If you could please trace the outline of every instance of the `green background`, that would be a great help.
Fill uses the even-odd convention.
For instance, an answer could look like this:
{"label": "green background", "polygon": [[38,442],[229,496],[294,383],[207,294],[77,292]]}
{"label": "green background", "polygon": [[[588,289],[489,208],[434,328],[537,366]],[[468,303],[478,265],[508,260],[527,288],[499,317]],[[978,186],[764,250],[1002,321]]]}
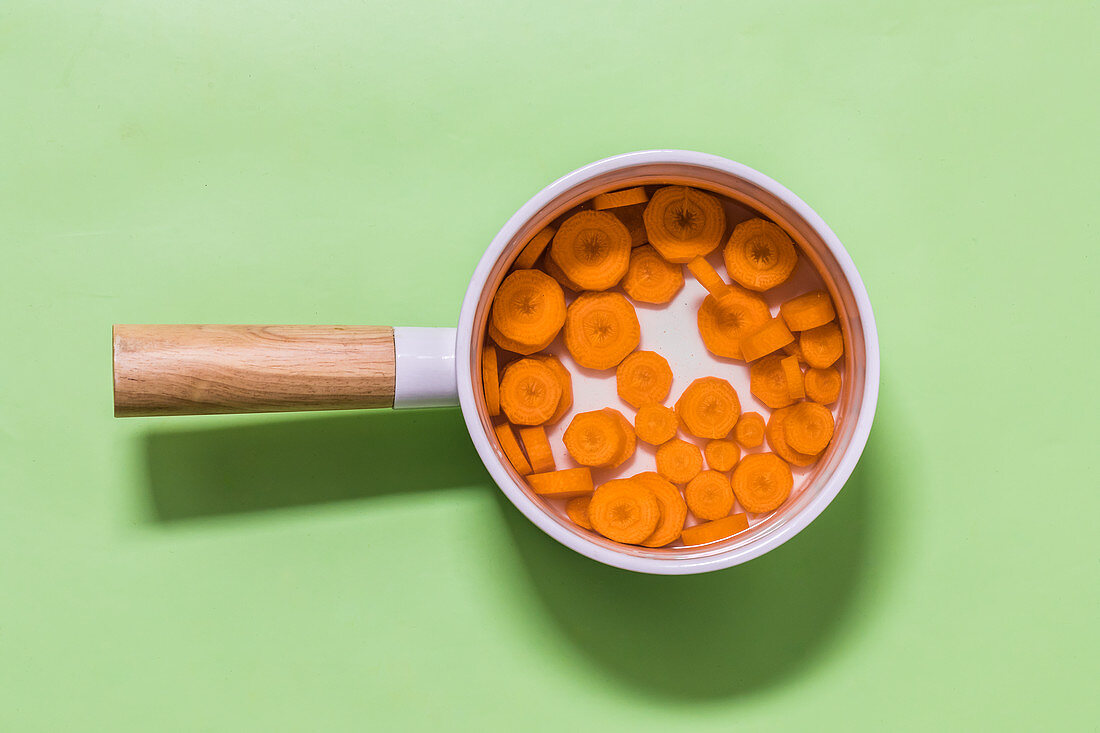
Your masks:
{"label": "green background", "polygon": [[[163,2],[9,3],[0,4],[0,723],[4,731],[552,730],[989,729],[1096,729],[1099,656],[1097,334],[1098,6],[1094,3],[541,3]],[[110,324],[117,322],[454,324],[468,275],[497,227],[535,191],[562,173],[607,154],[653,147],[692,148],[727,156],[775,176],[814,206],[844,241],[865,278],[878,316],[884,368],[878,416],[864,459],[841,496],[813,525],[784,547],[743,567],[695,578],[646,577],[608,569],[554,544],[503,500],[480,465],[457,412],[119,420],[111,418]]]}

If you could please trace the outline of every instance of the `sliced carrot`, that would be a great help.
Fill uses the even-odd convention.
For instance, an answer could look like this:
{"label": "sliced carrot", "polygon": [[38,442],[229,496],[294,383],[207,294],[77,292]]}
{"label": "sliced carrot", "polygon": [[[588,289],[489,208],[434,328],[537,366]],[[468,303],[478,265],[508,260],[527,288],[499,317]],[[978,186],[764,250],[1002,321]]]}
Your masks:
{"label": "sliced carrot", "polygon": [[596,489],[588,508],[589,519],[595,531],[614,541],[630,544],[641,543],[654,533],[660,518],[660,506],[653,492],[644,482],[628,478],[608,481]]}
{"label": "sliced carrot", "polygon": [[654,445],[659,445],[670,440],[675,436],[679,426],[679,419],[674,409],[657,403],[650,403],[640,407],[636,413],[634,426],[637,437],[647,443]]}
{"label": "sliced carrot", "polygon": [[672,439],[661,445],[656,452],[656,462],[657,472],[666,479],[674,483],[682,484],[686,483],[696,476],[702,469],[702,456],[697,446],[693,444],[680,439]]}
{"label": "sliced carrot", "polygon": [[671,387],[673,375],[666,359],[653,351],[635,351],[625,358],[616,369],[617,394],[626,402],[637,409],[646,403],[661,402],[668,396]]}
{"label": "sliced carrot", "polygon": [[746,288],[756,291],[763,291],[776,286],[786,281],[797,263],[798,255],[790,238],[778,225],[766,220],[757,218],[742,222],[736,226],[724,250],[724,259],[729,276]]}
{"label": "sliced carrot", "polygon": [[777,509],[789,496],[793,483],[793,476],[789,465],[772,452],[747,455],[738,465],[732,476],[732,487],[738,501],[746,511],[754,513],[766,513]]}
{"label": "sliced carrot", "polygon": [[793,356],[789,356],[781,359],[781,363],[787,383],[789,397],[795,400],[805,397],[804,379],[797,357]]}
{"label": "sliced carrot", "polygon": [[754,448],[760,446],[764,441],[765,422],[762,416],[755,412],[748,412],[742,414],[734,428],[734,438],[743,448]]}
{"label": "sliced carrot", "polygon": [[789,446],[796,451],[809,455],[819,454],[828,446],[834,431],[834,418],[829,409],[815,402],[801,402],[791,408],[784,424],[784,436]]}
{"label": "sliced carrot", "polygon": [[775,453],[788,463],[795,466],[804,467],[810,465],[818,459],[819,455],[804,454],[793,449],[787,441],[785,423],[792,407],[786,407],[772,412],[767,422],[766,433],[768,444]]}
{"label": "sliced carrot", "polygon": [[655,472],[643,472],[631,478],[646,485],[653,493],[658,502],[660,513],[660,519],[653,533],[641,544],[647,547],[662,547],[679,538],[687,518],[687,505],[679,490],[672,484]]}
{"label": "sliced carrot", "polygon": [[841,377],[839,371],[834,367],[828,367],[824,369],[810,368],[805,375],[805,392],[807,397],[815,402],[825,405],[833,403],[839,398],[841,387]]}
{"label": "sliced carrot", "polygon": [[797,358],[800,363],[805,363],[798,340],[794,340],[789,344],[783,347],[783,349],[786,354]]}
{"label": "sliced carrot", "polygon": [[591,530],[592,526],[588,516],[588,507],[591,500],[591,496],[580,496],[571,499],[567,502],[565,508],[567,515],[574,523],[583,528]]}
{"label": "sliced carrot", "polygon": [[590,469],[586,467],[582,467],[532,474],[526,477],[527,481],[536,494],[549,498],[571,498],[589,495],[593,492],[594,486]]}
{"label": "sliced carrot", "polygon": [[567,219],[555,234],[549,250],[549,256],[569,279],[585,290],[600,291],[616,286],[626,273],[631,251],[630,234],[622,222],[611,213],[600,211],[582,211]]}
{"label": "sliced carrot", "polygon": [[775,318],[768,321],[752,332],[744,335],[741,342],[741,347],[744,360],[753,361],[779,350],[784,346],[794,341],[794,337],[782,319]]}
{"label": "sliced carrot", "polygon": [[649,242],[669,262],[686,263],[696,256],[705,255],[717,248],[725,230],[726,222],[724,210],[716,197],[697,189],[684,186],[667,186],[656,191],[645,209],[644,220]]}
{"label": "sliced carrot", "polygon": [[580,464],[595,467],[609,467],[622,462],[633,453],[633,445],[630,445],[629,455],[622,457],[627,450],[634,432],[625,430],[623,424],[625,420],[619,412],[609,409],[577,413],[573,418],[563,435],[563,441],[570,455]]}
{"label": "sliced carrot", "polygon": [[580,366],[593,369],[609,369],[618,365],[626,356],[637,348],[640,338],[640,327],[634,308],[622,294],[609,292],[586,292],[576,298],[569,306],[565,320],[564,337],[566,347],[574,359]]}
{"label": "sliced carrot", "polygon": [[686,485],[684,495],[688,508],[698,518],[706,521],[719,519],[728,515],[734,506],[734,497],[729,478],[723,473],[713,470],[707,470],[701,472]]}
{"label": "sliced carrot", "polygon": [[511,363],[505,368],[500,387],[500,401],[502,410],[511,422],[518,425],[540,425],[546,422],[554,415],[561,397],[561,384],[555,372],[541,360],[526,358]]}
{"label": "sliced carrot", "polygon": [[621,207],[614,210],[614,213],[627,228],[631,236],[631,241],[632,247],[638,247],[647,243],[647,234],[645,230],[644,217],[645,204],[629,206]]}
{"label": "sliced carrot", "polygon": [[551,447],[544,428],[540,426],[523,428],[519,429],[519,439],[524,449],[532,469],[536,473],[551,471],[555,469],[555,463]]}
{"label": "sliced carrot", "polygon": [[733,428],[740,415],[740,402],[736,391],[728,381],[717,377],[704,377],[694,380],[684,391],[676,404],[676,411],[685,427],[691,434],[701,438],[720,439],[726,437]]}
{"label": "sliced carrot", "polygon": [[537,355],[532,357],[541,361],[553,371],[557,377],[562,390],[561,397],[554,413],[548,420],[547,425],[556,423],[572,408],[573,402],[572,380],[570,372],[561,364],[557,357],[550,355]]}
{"label": "sliced carrot", "polygon": [[740,457],[740,449],[734,441],[723,439],[709,440],[704,447],[704,454],[708,466],[715,471],[728,472],[735,466]]}
{"label": "sliced carrot", "polygon": [[620,466],[634,454],[636,447],[636,436],[632,425],[619,411],[612,408],[604,408],[604,412],[611,414],[616,420],[619,427],[621,438],[621,446],[619,450],[612,459],[608,467],[613,468]]}
{"label": "sliced carrot", "polygon": [[805,331],[823,325],[833,320],[835,316],[835,312],[830,296],[824,290],[817,290],[796,297],[780,305],[780,314],[791,331]]}
{"label": "sliced carrot", "polygon": [[708,293],[716,298],[721,299],[729,289],[728,285],[706,259],[701,256],[697,256],[687,263],[687,267],[708,292]]}
{"label": "sliced carrot", "polygon": [[484,344],[482,351],[482,381],[487,410],[490,416],[496,416],[500,414],[498,363],[496,348],[490,344]]}
{"label": "sliced carrot", "polygon": [[491,324],[502,337],[508,341],[509,345],[501,344],[504,348],[525,355],[542,350],[552,342],[564,324],[566,312],[564,294],[556,281],[541,271],[528,269],[514,271],[505,278],[495,294],[490,319]]}
{"label": "sliced carrot", "polygon": [[494,432],[505,456],[519,474],[524,475],[530,474],[532,470],[519,445],[511,426],[507,423],[502,423],[494,426]]}
{"label": "sliced carrot", "polygon": [[754,331],[766,323],[771,317],[767,304],[762,298],[739,287],[730,286],[721,300],[710,294],[705,298],[698,312],[697,322],[699,331],[707,350],[718,356],[736,359],[743,359],[741,344],[743,336]]}
{"label": "sliced carrot", "polygon": [[517,257],[513,264],[513,269],[526,269],[533,268],[541,255],[551,241],[556,232],[556,228],[552,226],[547,226],[535,234]]}
{"label": "sliced carrot", "polygon": [[543,268],[549,276],[559,283],[562,288],[570,290],[574,292],[580,292],[584,289],[569,278],[554,261],[551,257],[547,256],[542,258]]}
{"label": "sliced carrot", "polygon": [[651,245],[637,246],[632,250],[627,272],[621,283],[623,289],[634,301],[656,304],[662,304],[671,301],[684,285],[684,279],[681,265],[671,263],[660,256]]}
{"label": "sliced carrot", "polygon": [[779,354],[770,354],[750,365],[750,390],[753,395],[771,409],[782,408],[792,403],[786,373],[782,365],[783,356]]}
{"label": "sliced carrot", "polygon": [[824,369],[835,363],[843,355],[843,339],[841,330],[835,322],[831,322],[819,327],[802,332],[800,338],[800,346],[805,360],[808,365],[815,368]]}
{"label": "sliced carrot", "polygon": [[747,529],[749,525],[747,515],[743,514],[734,514],[717,520],[700,524],[684,529],[681,536],[681,541],[687,546],[702,545],[728,538]]}
{"label": "sliced carrot", "polygon": [[593,198],[593,207],[597,210],[603,210],[645,203],[649,198],[644,187],[635,187],[633,188],[599,194]]}

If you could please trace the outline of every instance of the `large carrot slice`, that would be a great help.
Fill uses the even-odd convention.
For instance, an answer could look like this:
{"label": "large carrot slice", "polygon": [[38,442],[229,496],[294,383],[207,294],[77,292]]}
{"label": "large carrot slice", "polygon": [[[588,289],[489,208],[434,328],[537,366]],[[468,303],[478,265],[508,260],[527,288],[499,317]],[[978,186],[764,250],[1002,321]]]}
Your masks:
{"label": "large carrot slice", "polygon": [[589,495],[593,492],[594,487],[590,468],[582,467],[532,474],[526,477],[527,481],[536,494],[549,498],[571,498]]}
{"label": "large carrot slice", "polygon": [[560,381],[554,371],[541,360],[526,358],[511,363],[505,368],[500,387],[500,397],[501,407],[511,423],[519,425],[540,425],[548,421],[554,414],[560,401],[562,389]]}
{"label": "large carrot slice", "polygon": [[834,419],[829,409],[815,402],[802,402],[791,407],[784,423],[784,436],[789,446],[796,451],[810,455],[820,454],[828,445],[834,432]]}
{"label": "large carrot slice", "polygon": [[540,270],[515,270],[505,278],[495,294],[490,319],[491,326],[509,343],[503,343],[494,335],[494,340],[507,350],[526,355],[542,350],[551,343],[564,324],[566,311],[564,296],[560,284]]}
{"label": "large carrot slice", "polygon": [[620,220],[610,213],[601,211],[582,211],[567,219],[557,231],[550,246],[549,256],[569,279],[585,290],[600,291],[616,286],[626,273],[631,251],[630,234]]}
{"label": "large carrot slice", "polygon": [[556,228],[552,226],[547,226],[535,234],[517,257],[513,264],[513,269],[528,269],[533,268],[541,255],[551,241],[556,232]]}
{"label": "large carrot slice", "polygon": [[599,194],[593,198],[593,207],[597,210],[605,210],[644,203],[649,199],[644,187],[635,187],[627,189]]}
{"label": "large carrot slice", "polygon": [[657,353],[650,351],[635,351],[625,358],[616,369],[617,393],[622,399],[635,408],[639,408],[647,403],[662,402],[668,395],[671,387],[673,375],[667,361]]}
{"label": "large carrot slice", "polygon": [[532,357],[541,361],[553,371],[557,377],[562,390],[558,405],[554,413],[546,423],[550,424],[556,423],[572,408],[573,402],[572,380],[570,372],[561,364],[557,357],[550,355],[536,355]]}
{"label": "large carrot slice", "polygon": [[735,390],[729,382],[717,377],[704,377],[694,380],[685,390],[676,403],[676,411],[686,429],[692,434],[701,438],[720,439],[726,437],[733,428],[740,415],[740,402]]}
{"label": "large carrot slice", "polygon": [[643,472],[631,478],[647,486],[653,493],[658,502],[660,513],[660,519],[653,533],[641,544],[647,547],[662,547],[678,539],[683,529],[687,514],[686,502],[676,487],[658,474],[653,472]]}
{"label": "large carrot slice", "polygon": [[591,530],[592,526],[588,516],[588,507],[591,500],[591,496],[580,496],[569,500],[565,507],[567,515],[574,523],[583,528]]}
{"label": "large carrot slice", "polygon": [[791,404],[792,400],[785,370],[782,366],[783,355],[778,354],[770,354],[755,362],[750,367],[750,390],[753,395],[771,409],[781,408]]}
{"label": "large carrot slice", "polygon": [[500,414],[498,363],[496,348],[490,344],[484,344],[482,351],[482,381],[487,410],[490,416],[496,416]]}
{"label": "large carrot slice", "polygon": [[788,498],[793,484],[793,475],[787,463],[772,452],[747,455],[738,465],[733,474],[732,487],[738,501],[749,513],[764,513],[774,511]]}
{"label": "large carrot slice", "polygon": [[533,472],[540,473],[555,470],[555,463],[551,447],[543,426],[534,426],[519,429],[519,439],[526,453]]}
{"label": "large carrot slice", "polygon": [[756,291],[763,291],[779,285],[787,280],[797,263],[797,253],[789,236],[778,225],[766,220],[757,218],[742,222],[736,226],[724,250],[724,259],[729,276],[746,288]]}
{"label": "large carrot slice", "polygon": [[717,520],[700,524],[684,529],[681,536],[681,540],[685,546],[692,546],[706,544],[730,537],[747,529],[749,525],[747,515],[743,514],[735,514]]}
{"label": "large carrot slice", "polygon": [[790,397],[795,400],[805,397],[804,378],[797,356],[789,356],[781,359],[781,367],[783,368],[788,387],[788,393]]}
{"label": "large carrot slice", "polygon": [[704,520],[715,520],[727,516],[733,508],[734,502],[734,494],[731,487],[730,480],[724,473],[712,470],[707,470],[700,473],[689,482],[685,488],[684,495],[688,508],[698,518]]}
{"label": "large carrot slice", "polygon": [[645,210],[644,219],[649,242],[669,262],[686,263],[696,256],[706,255],[717,247],[725,230],[726,222],[724,210],[716,197],[693,188],[682,186],[668,186],[658,190],[651,199]]}
{"label": "large carrot slice", "polygon": [[637,437],[647,443],[654,445],[659,445],[670,440],[675,436],[679,426],[679,418],[673,409],[657,403],[650,403],[641,406],[636,413],[634,426]]}
{"label": "large carrot slice", "polygon": [[736,359],[743,359],[741,345],[743,337],[765,324],[771,317],[767,304],[762,298],[741,288],[730,286],[721,300],[710,294],[705,298],[698,312],[697,322],[700,334],[708,351],[718,356]]}
{"label": "large carrot slice", "polygon": [[843,354],[843,339],[841,330],[834,321],[818,327],[802,332],[800,338],[800,346],[804,359],[809,366],[820,369],[827,368],[836,362]]}
{"label": "large carrot slice", "polygon": [[796,297],[780,305],[780,314],[791,331],[803,331],[818,327],[833,320],[835,313],[831,299],[825,291],[817,290]]}
{"label": "large carrot slice", "polygon": [[644,482],[628,478],[608,481],[596,489],[588,508],[589,519],[595,531],[614,541],[630,544],[641,543],[654,533],[660,518],[660,506],[653,492]]}
{"label": "large carrot slice", "polygon": [[621,283],[623,289],[632,300],[645,303],[662,304],[671,301],[684,285],[684,279],[681,265],[670,263],[659,255],[651,245],[637,246],[632,250],[627,272]]}
{"label": "large carrot slice", "polygon": [[709,440],[704,447],[704,455],[709,468],[721,472],[729,472],[736,464],[740,457],[740,449],[734,441],[723,439]]}
{"label": "large carrot slice", "polygon": [[716,298],[720,299],[729,291],[729,286],[709,262],[701,256],[697,256],[687,263],[687,267],[708,292],[708,293]]}
{"label": "large carrot slice", "polygon": [[802,467],[807,466],[816,461],[819,456],[799,452],[793,449],[787,441],[785,433],[785,423],[791,409],[789,406],[772,412],[766,425],[766,435],[768,444],[776,454],[791,465]]}
{"label": "large carrot slice", "polygon": [[768,321],[752,332],[744,335],[741,342],[743,357],[746,361],[753,361],[776,351],[794,341],[794,337],[782,319],[776,318]]}
{"label": "large carrot slice", "polygon": [[564,337],[566,347],[576,362],[581,366],[593,369],[609,369],[615,367],[631,352],[637,348],[640,338],[640,327],[634,308],[624,296],[618,293],[602,292],[586,292],[575,299],[569,306],[565,320]]}
{"label": "large carrot slice", "polygon": [[506,422],[494,426],[494,432],[502,451],[506,458],[520,475],[526,475],[531,473],[532,469],[523,452],[510,425]]}
{"label": "large carrot slice", "polygon": [[661,445],[656,452],[656,462],[657,472],[666,479],[674,483],[682,484],[686,483],[696,476],[702,469],[702,456],[697,445],[678,439],[672,439]]}
{"label": "large carrot slice", "polygon": [[823,369],[810,368],[805,374],[805,392],[807,397],[815,402],[825,405],[833,403],[839,398],[841,387],[841,377],[839,372],[834,366]]}
{"label": "large carrot slice", "polygon": [[765,430],[765,421],[759,413],[753,412],[742,413],[734,429],[734,438],[743,448],[754,448],[759,446],[763,443]]}

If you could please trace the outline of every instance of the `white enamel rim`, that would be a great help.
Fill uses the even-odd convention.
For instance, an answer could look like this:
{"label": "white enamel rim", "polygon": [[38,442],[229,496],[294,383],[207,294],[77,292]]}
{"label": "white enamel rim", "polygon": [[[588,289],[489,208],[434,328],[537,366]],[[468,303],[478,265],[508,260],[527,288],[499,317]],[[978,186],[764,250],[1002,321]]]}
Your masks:
{"label": "white enamel rim", "polygon": [[[787,188],[748,166],[712,154],[670,149],[625,153],[591,163],[554,181],[526,202],[501,228],[477,265],[464,298],[459,318],[456,351],[457,384],[460,404],[471,439],[489,473],[510,501],[534,524],[563,545],[594,560],[623,569],[654,574],[681,575],[713,571],[744,563],[781,545],[802,530],[826,508],[849,479],[865,447],[876,411],[880,374],[880,358],[877,331],[869,297],[857,269],[840,241],[816,212]],[[710,168],[737,176],[776,196],[806,221],[819,235],[836,260],[852,292],[862,324],[866,350],[864,390],[851,441],[835,470],[804,509],[756,542],[702,558],[651,558],[631,556],[599,545],[563,528],[526,495],[500,462],[480,422],[474,394],[471,351],[474,345],[473,324],[485,284],[499,258],[523,225],[559,195],[578,185],[603,174],[639,165],[668,163]]]}

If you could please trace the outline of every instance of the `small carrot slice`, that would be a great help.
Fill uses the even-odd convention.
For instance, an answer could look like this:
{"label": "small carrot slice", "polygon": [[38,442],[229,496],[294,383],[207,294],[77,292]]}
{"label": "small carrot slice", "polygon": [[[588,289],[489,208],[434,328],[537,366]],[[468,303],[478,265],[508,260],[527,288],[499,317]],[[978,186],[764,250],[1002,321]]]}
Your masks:
{"label": "small carrot slice", "polygon": [[788,463],[795,466],[804,467],[809,465],[816,461],[819,456],[799,452],[793,449],[787,441],[785,423],[791,409],[787,407],[773,411],[766,425],[766,435],[768,443],[774,453],[778,455]]}
{"label": "small carrot slice", "polygon": [[[736,443],[730,440],[723,439],[709,440],[704,447],[704,454],[708,467],[716,471],[729,472],[736,464],[740,457],[740,449]],[[763,426],[761,424],[761,438]]]}
{"label": "small carrot slice", "polygon": [[818,327],[802,332],[800,338],[800,347],[807,364],[812,367],[822,369],[829,367],[837,361],[843,354],[843,339],[841,330],[834,321]]}
{"label": "small carrot slice", "polygon": [[575,292],[580,292],[584,289],[570,279],[566,275],[551,257],[546,256],[542,258],[543,268],[547,274],[557,281],[562,288]]}
{"label": "small carrot slice", "polygon": [[698,518],[706,521],[719,519],[728,515],[734,506],[734,497],[729,478],[723,473],[713,470],[707,470],[701,472],[686,485],[684,495],[688,508]]}
{"label": "small carrot slice", "polygon": [[749,525],[747,515],[743,514],[734,514],[717,520],[700,524],[684,529],[681,536],[681,540],[685,546],[692,546],[706,544],[730,537],[747,529]]}
{"label": "small carrot slice", "polygon": [[611,540],[628,544],[641,543],[654,533],[660,518],[660,506],[652,490],[643,482],[628,478],[610,480],[597,488],[592,497],[588,510],[589,518],[594,530]]}
{"label": "small carrot slice", "polygon": [[511,423],[519,425],[540,425],[548,421],[554,414],[560,401],[562,389],[560,381],[554,371],[541,360],[526,358],[511,363],[505,368],[500,387],[500,398],[501,408]]}
{"label": "small carrot slice", "polygon": [[716,298],[721,299],[730,287],[709,262],[701,256],[697,256],[687,263],[687,267],[708,292],[708,293]]}
{"label": "small carrot slice", "polygon": [[744,360],[753,361],[779,350],[784,346],[794,341],[794,337],[782,319],[774,317],[752,332],[744,335],[741,342],[741,347]]}
{"label": "small carrot slice", "polygon": [[551,241],[556,232],[556,228],[552,226],[547,226],[535,234],[517,257],[513,264],[513,269],[528,269],[533,268],[541,255]]}
{"label": "small carrot slice", "polygon": [[797,400],[805,397],[804,378],[797,357],[793,356],[789,356],[781,359],[781,367],[783,368],[788,387],[788,393],[790,398]]}
{"label": "small carrot slice", "polygon": [[567,502],[565,508],[567,515],[574,523],[583,528],[591,530],[592,526],[588,516],[588,507],[591,500],[591,496],[580,496],[571,499]]}
{"label": "small carrot slice", "polygon": [[759,413],[753,412],[742,413],[734,429],[734,438],[743,448],[754,448],[759,446],[763,443],[765,430],[765,421]]}
{"label": "small carrot slice", "polygon": [[760,217],[742,222],[735,227],[723,253],[728,274],[734,281],[753,291],[763,291],[779,285],[787,280],[797,263],[797,253],[789,236],[775,224]]}
{"label": "small carrot slice", "polygon": [[590,495],[593,491],[594,486],[590,469],[586,467],[582,467],[532,474],[526,477],[529,484],[536,494],[549,498],[560,498],[564,499]]}
{"label": "small carrot slice", "polygon": [[520,475],[530,474],[532,470],[522,451],[511,426],[507,423],[502,423],[494,426],[494,432],[505,457]]}
{"label": "small carrot slice", "polygon": [[594,209],[603,210],[645,203],[649,198],[644,187],[636,187],[627,189],[599,194],[592,199]]}
{"label": "small carrot slice", "polygon": [[747,455],[738,465],[734,471],[731,484],[738,501],[748,512],[757,513],[770,512],[778,508],[789,496],[793,483],[793,476],[789,465],[772,452]]}
{"label": "small carrot slice", "polygon": [[839,372],[834,366],[823,369],[811,368],[805,373],[805,392],[807,397],[817,403],[825,405],[831,404],[839,398],[841,387],[841,377]]}
{"label": "small carrot slice", "polygon": [[551,447],[543,426],[521,428],[519,432],[519,439],[525,451],[529,463],[533,472],[540,473],[555,470],[555,463]]}
{"label": "small carrot slice", "polygon": [[627,228],[631,236],[631,245],[635,248],[647,243],[647,234],[645,230],[644,217],[645,204],[640,204],[616,208],[613,212]]}
{"label": "small carrot slice", "polygon": [[791,408],[784,424],[784,436],[789,446],[796,451],[810,455],[820,454],[828,445],[834,432],[834,417],[829,409],[815,402],[801,402]]}
{"label": "small carrot slice", "polygon": [[616,286],[626,273],[632,248],[630,234],[620,220],[610,213],[601,211],[582,211],[566,220],[554,235],[548,255],[569,279],[585,290],[601,291]]}
{"label": "small carrot slice", "polygon": [[504,348],[525,355],[542,350],[552,342],[564,324],[566,313],[564,295],[559,284],[552,278],[538,270],[527,269],[514,271],[506,277],[499,287],[494,297],[490,319],[490,323],[503,338],[508,340],[509,345],[501,344]]}
{"label": "small carrot slice", "polygon": [[783,355],[778,354],[770,354],[750,365],[750,390],[753,395],[767,406],[773,409],[785,407],[793,402],[787,380],[786,373],[782,366]]}
{"label": "small carrot slice", "polygon": [[563,434],[563,442],[570,455],[579,463],[586,466],[599,467],[610,466],[617,456],[623,452],[626,439],[621,425],[616,416],[607,410],[595,410],[576,414]]}
{"label": "small carrot slice", "polygon": [[537,355],[532,357],[546,364],[555,374],[561,386],[562,392],[556,409],[553,415],[547,420],[547,424],[555,424],[573,407],[573,395],[571,374],[561,363],[556,356],[549,355]]}
{"label": "small carrot slice", "polygon": [[636,246],[632,251],[626,274],[621,283],[623,290],[635,301],[654,304],[663,304],[671,301],[684,285],[684,279],[681,265],[671,263],[661,257],[651,245]]}
{"label": "small carrot slice", "polygon": [[661,445],[656,452],[656,465],[658,473],[671,482],[681,484],[686,483],[696,476],[702,469],[702,456],[697,446],[693,444],[680,439],[672,439]]}
{"label": "small carrot slice", "polygon": [[694,380],[684,391],[676,404],[676,411],[682,423],[691,434],[701,438],[720,439],[726,437],[733,428],[740,415],[740,402],[736,391],[728,381],[717,377],[704,377]]}
{"label": "small carrot slice", "polygon": [[661,402],[668,396],[671,387],[673,375],[666,359],[657,353],[650,351],[635,351],[625,358],[616,369],[617,394],[626,402],[637,409],[646,403]]}
{"label": "small carrot slice", "polygon": [[784,320],[791,331],[805,331],[825,324],[833,320],[835,316],[835,311],[830,297],[824,290],[816,290],[796,297],[780,305],[780,315]]}
{"label": "small carrot slice", "polygon": [[710,294],[705,298],[698,312],[697,322],[699,331],[707,350],[718,356],[736,359],[743,359],[741,344],[744,336],[754,331],[766,323],[771,317],[767,304],[761,297],[739,287],[730,286],[721,300]]}
{"label": "small carrot slice", "polygon": [[485,344],[482,350],[482,381],[487,411],[490,416],[496,416],[500,414],[498,363],[496,348],[490,344]]}
{"label": "small carrot slice", "polygon": [[634,426],[637,437],[643,441],[652,445],[659,445],[670,440],[675,436],[679,426],[679,419],[674,409],[657,403],[650,403],[640,407],[636,413]]}
{"label": "small carrot slice", "polygon": [[611,461],[607,467],[614,468],[619,466],[634,454],[636,447],[636,436],[632,425],[619,411],[612,408],[604,408],[604,412],[611,414],[616,420],[619,428],[621,439],[621,446],[619,450],[613,457]]}
{"label": "small carrot slice", "polygon": [[679,538],[687,518],[687,505],[683,497],[675,486],[655,472],[644,472],[631,477],[635,480],[641,482],[651,490],[658,502],[660,513],[660,519],[653,533],[641,544],[647,547],[662,547]]}
{"label": "small carrot slice", "polygon": [[576,362],[581,366],[593,369],[609,369],[618,365],[626,356],[637,348],[640,338],[640,328],[635,309],[622,294],[609,292],[586,292],[576,298],[569,306],[565,320],[564,335],[565,345]]}
{"label": "small carrot slice", "polygon": [[725,231],[726,221],[724,210],[716,197],[697,189],[684,186],[667,186],[656,191],[645,209],[644,220],[649,242],[669,262],[686,263],[696,256],[705,255],[717,248]]}

